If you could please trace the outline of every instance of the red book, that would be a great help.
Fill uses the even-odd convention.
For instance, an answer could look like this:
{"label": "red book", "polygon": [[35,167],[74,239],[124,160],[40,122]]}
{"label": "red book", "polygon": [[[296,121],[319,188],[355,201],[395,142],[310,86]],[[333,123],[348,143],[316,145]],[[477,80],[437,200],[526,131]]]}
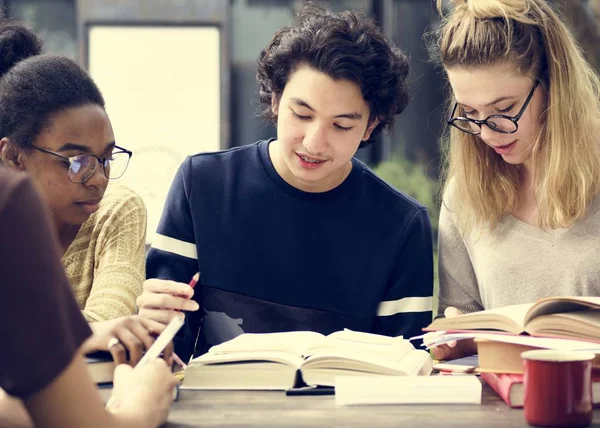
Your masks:
{"label": "red book", "polygon": [[[517,374],[506,374],[486,372],[482,372],[480,376],[510,407],[515,408],[523,407],[524,398],[523,379],[523,375]],[[594,374],[593,391],[593,401],[595,406],[600,405],[600,375]]]}

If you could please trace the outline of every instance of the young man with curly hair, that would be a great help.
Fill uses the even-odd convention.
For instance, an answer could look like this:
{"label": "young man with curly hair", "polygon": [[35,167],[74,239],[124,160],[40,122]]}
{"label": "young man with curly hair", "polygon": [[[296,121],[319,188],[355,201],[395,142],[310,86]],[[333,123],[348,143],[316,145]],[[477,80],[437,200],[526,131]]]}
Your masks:
{"label": "young man with curly hair", "polygon": [[[280,29],[259,56],[257,78],[265,116],[277,123],[277,138],[219,152],[194,155],[185,160],[175,178],[147,262],[148,280],[138,301],[140,313],[165,323],[179,310],[188,310],[185,332],[175,344],[176,351],[185,358],[243,333],[309,330],[327,334],[344,328],[387,335],[408,337],[419,333],[431,320],[431,301],[433,282],[431,226],[424,206],[379,179],[368,167],[353,157],[359,148],[369,143],[383,129],[392,129],[394,117],[408,105],[406,81],[409,69],[407,57],[388,40],[370,18],[348,11],[337,14],[319,7],[309,6],[301,11],[291,26]],[[186,283],[198,270],[202,276],[194,292]]]}

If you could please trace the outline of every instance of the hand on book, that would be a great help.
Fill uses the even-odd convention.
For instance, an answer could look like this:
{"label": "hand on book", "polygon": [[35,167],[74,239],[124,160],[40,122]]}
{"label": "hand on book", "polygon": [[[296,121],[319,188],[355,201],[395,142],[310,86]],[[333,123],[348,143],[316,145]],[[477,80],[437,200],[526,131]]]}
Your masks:
{"label": "hand on book", "polygon": [[[135,366],[142,356],[144,352],[154,343],[155,339],[164,329],[165,325],[139,315],[133,315],[106,321],[90,323],[93,334],[84,344],[84,352],[87,353],[99,350],[110,352],[116,364],[128,363]],[[163,357],[170,367],[172,363],[173,347],[172,343],[167,346],[163,352]]]}
{"label": "hand on book", "polygon": [[166,420],[170,406],[174,398],[173,389],[177,385],[177,380],[172,374],[169,367],[163,359],[155,359],[135,369],[127,365],[122,364],[116,367],[114,375],[114,384],[112,396],[106,408],[113,413],[125,416],[131,415],[137,417],[141,414],[147,414],[146,426],[159,426]]}
{"label": "hand on book", "polygon": [[[471,338],[459,341],[452,341],[436,347],[431,347],[431,353],[435,360],[449,360],[456,359],[475,354],[478,351],[475,343]],[[444,316],[447,318],[452,318],[463,314],[461,311],[454,307],[447,307],[444,312]],[[423,338],[423,342],[427,346],[434,342],[434,338],[439,334],[436,332],[426,334]]]}
{"label": "hand on book", "polygon": [[168,280],[154,279],[144,281],[142,294],[137,299],[137,304],[139,308],[139,314],[163,324],[167,324],[181,311],[195,311],[199,309],[198,303],[191,299],[194,293],[194,289],[188,284]]}

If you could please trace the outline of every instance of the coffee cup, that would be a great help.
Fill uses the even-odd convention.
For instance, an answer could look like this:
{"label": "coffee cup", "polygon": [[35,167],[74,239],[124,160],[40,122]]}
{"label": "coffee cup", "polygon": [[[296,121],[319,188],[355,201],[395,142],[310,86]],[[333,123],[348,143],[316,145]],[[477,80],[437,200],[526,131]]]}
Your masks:
{"label": "coffee cup", "polygon": [[577,427],[590,425],[593,417],[592,381],[592,361],[595,357],[595,353],[579,351],[568,351],[540,349],[521,353],[524,366],[524,411],[526,422],[533,426],[546,427]]}

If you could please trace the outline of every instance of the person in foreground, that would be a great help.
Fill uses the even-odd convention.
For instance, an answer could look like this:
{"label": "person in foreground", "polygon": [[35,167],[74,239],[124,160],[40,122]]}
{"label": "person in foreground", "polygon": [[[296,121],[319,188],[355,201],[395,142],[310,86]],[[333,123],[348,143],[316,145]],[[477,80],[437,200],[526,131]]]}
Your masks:
{"label": "person in foreground", "polygon": [[82,344],[90,337],[90,329],[79,309],[59,260],[58,247],[47,212],[27,175],[0,168],[0,276],[2,283],[0,290],[0,336],[4,345],[0,357],[0,387],[10,395],[21,398],[31,419],[25,421],[17,401],[6,399],[0,389],[0,426],[8,426],[33,422],[36,427],[148,427],[157,426],[166,420],[176,381],[164,360],[157,359],[135,371],[128,365],[117,365],[114,377],[115,406],[107,411],[87,371],[81,350]]}
{"label": "person in foreground", "polygon": [[[127,356],[130,364],[135,364],[153,340],[164,328],[162,324],[136,315],[135,297],[140,294],[144,273],[144,239],[146,212],[140,198],[125,188],[114,188],[105,195],[108,177],[117,178],[125,171],[131,153],[116,146],[112,129],[104,108],[104,101],[97,87],[88,75],[73,61],[61,57],[40,55],[41,42],[33,32],[17,21],[1,21],[0,26],[0,164],[10,169],[27,171],[40,191],[52,215],[54,232],[58,234],[63,263],[79,305],[94,334],[82,344],[81,353],[108,349],[117,363],[125,362]],[[40,320],[45,319],[29,310],[28,315]],[[11,238],[2,234],[2,241],[10,242]]]}
{"label": "person in foreground", "polygon": [[[277,138],[221,152],[191,156],[183,163],[172,184],[158,231],[147,258],[147,278],[143,292],[137,301],[141,314],[165,323],[179,310],[200,310],[187,314],[185,332],[175,343],[175,351],[184,358],[246,332],[310,330],[326,334],[344,328],[410,338],[431,321],[432,289],[432,234],[427,212],[422,205],[379,179],[368,167],[353,157],[360,146],[368,144],[382,129],[392,129],[394,116],[404,109],[408,100],[406,81],[409,68],[407,57],[385,38],[372,20],[352,12],[336,13],[311,5],[301,11],[292,25],[278,31],[259,57],[257,74],[264,113],[277,124]],[[198,270],[202,274],[194,294],[187,283]]]}
{"label": "person in foreground", "polygon": [[101,322],[137,313],[135,299],[141,292],[144,279],[146,212],[141,198],[126,187],[112,185],[107,189],[109,179],[117,179],[125,172],[132,152],[117,145],[100,91],[91,78],[74,62],[67,58],[41,54],[41,40],[31,31],[16,21],[1,21],[0,27],[0,162],[10,169],[27,171],[35,182],[52,214],[52,218],[59,241],[63,264],[84,317],[90,322]]}
{"label": "person in foreground", "polygon": [[[547,296],[574,295],[598,295],[600,291],[600,132],[600,86],[598,77],[584,59],[573,37],[548,1],[471,0],[457,1],[435,35],[434,48],[446,72],[453,94],[450,105],[447,169],[439,228],[439,313],[447,316],[516,304],[533,302]],[[434,355],[442,359],[455,358],[474,351],[473,341],[463,341],[452,347],[444,346],[434,349]]]}

